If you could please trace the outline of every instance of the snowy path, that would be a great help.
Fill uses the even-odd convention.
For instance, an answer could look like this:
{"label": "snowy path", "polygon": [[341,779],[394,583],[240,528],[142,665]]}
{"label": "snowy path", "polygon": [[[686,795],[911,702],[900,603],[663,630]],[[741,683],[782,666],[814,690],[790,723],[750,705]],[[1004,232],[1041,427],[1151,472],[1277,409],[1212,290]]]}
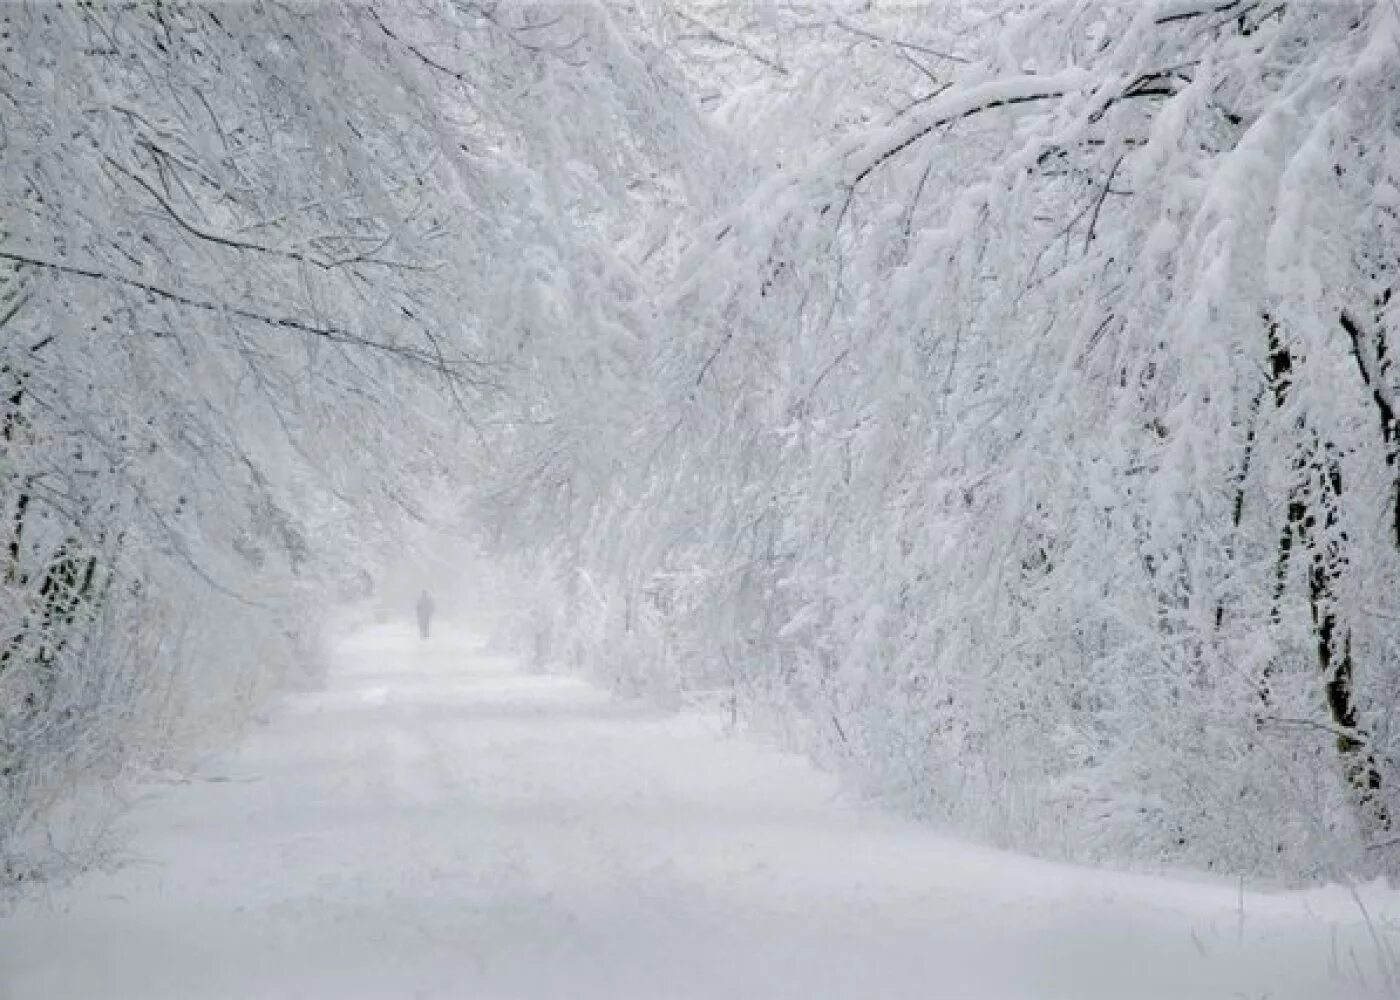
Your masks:
{"label": "snowy path", "polygon": [[669,716],[617,701],[577,680],[523,675],[461,634],[421,645],[401,629],[380,627],[346,644],[327,690],[293,699],[241,751],[194,783],[160,788],[132,819],[142,863],[88,879],[0,922],[0,997],[4,1000],[264,1000],[401,1000],[850,998],[854,1000],[1248,998],[1315,1000],[1369,996],[1353,971],[1359,965],[1375,989],[1375,951],[1353,905],[1339,892],[1247,896],[1242,924],[1235,889],[1219,882],[1167,881],[1046,864],[960,844],[845,803],[802,760],[718,735],[703,717]]}

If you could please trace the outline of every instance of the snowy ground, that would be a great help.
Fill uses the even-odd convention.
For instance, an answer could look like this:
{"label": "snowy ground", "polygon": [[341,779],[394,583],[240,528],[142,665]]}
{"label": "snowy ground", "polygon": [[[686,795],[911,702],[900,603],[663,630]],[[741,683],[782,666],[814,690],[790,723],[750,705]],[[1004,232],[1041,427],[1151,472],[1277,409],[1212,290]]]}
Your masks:
{"label": "snowy ground", "polygon": [[[1354,998],[1381,995],[1374,943],[1353,901],[1342,891],[1244,895],[1227,883],[1128,876],[1045,863],[969,846],[852,805],[802,760],[722,736],[705,717],[667,715],[615,700],[575,679],[524,675],[466,634],[448,634],[423,645],[405,629],[381,626],[346,642],[327,690],[293,699],[241,751],[190,783],[154,788],[131,819],[139,861],[26,905],[0,923],[1,1000],[260,1000],[270,998],[419,1000],[754,998],[1146,1000],[1150,998]],[[1400,918],[1394,894],[1371,895],[1376,921]]]}

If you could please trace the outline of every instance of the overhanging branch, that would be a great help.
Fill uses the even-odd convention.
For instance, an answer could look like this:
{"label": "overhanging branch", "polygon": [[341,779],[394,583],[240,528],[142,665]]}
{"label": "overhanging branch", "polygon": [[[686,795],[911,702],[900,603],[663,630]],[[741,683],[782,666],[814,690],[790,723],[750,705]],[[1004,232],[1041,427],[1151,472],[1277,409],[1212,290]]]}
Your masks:
{"label": "overhanging branch", "polygon": [[451,375],[471,363],[466,359],[448,359],[437,351],[377,341],[337,326],[313,324],[291,316],[276,316],[239,306],[197,298],[144,280],[94,269],[39,258],[0,249],[0,259],[57,273],[90,280],[106,282],[138,290],[179,305],[207,312],[240,318],[266,326],[294,331],[335,343],[374,351]]}

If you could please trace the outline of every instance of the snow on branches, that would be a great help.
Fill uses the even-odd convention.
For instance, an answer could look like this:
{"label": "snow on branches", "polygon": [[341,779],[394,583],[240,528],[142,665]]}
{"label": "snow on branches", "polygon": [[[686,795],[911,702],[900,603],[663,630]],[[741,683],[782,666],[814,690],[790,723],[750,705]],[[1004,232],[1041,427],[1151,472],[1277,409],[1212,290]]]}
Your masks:
{"label": "snow on branches", "polygon": [[[1394,352],[1400,39],[1393,5],[1217,2],[944,5],[824,15],[794,9],[777,27],[708,9],[704,22],[754,51],[781,37],[783,74],[769,72],[734,46],[714,104],[754,151],[748,191],[698,233],[676,268],[647,392],[662,387],[648,435],[628,441],[626,468],[576,544],[592,582],[582,607],[608,618],[605,671],[666,673],[670,686],[730,686],[797,727],[816,752],[899,801],[1009,842],[1083,857],[1132,855],[1302,876],[1390,864],[1364,846],[1382,836],[1395,811],[1399,736],[1391,712],[1400,681]],[[806,98],[840,92],[840,121]]]}

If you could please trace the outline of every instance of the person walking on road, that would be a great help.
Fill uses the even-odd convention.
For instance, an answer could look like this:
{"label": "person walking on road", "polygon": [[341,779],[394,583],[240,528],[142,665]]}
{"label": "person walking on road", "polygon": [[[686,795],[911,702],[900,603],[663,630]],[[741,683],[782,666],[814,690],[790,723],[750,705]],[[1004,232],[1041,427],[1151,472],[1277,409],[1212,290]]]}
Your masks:
{"label": "person walking on road", "polygon": [[420,635],[421,639],[428,639],[430,630],[431,620],[435,607],[435,602],[427,591],[422,590],[416,604],[416,612]]}

